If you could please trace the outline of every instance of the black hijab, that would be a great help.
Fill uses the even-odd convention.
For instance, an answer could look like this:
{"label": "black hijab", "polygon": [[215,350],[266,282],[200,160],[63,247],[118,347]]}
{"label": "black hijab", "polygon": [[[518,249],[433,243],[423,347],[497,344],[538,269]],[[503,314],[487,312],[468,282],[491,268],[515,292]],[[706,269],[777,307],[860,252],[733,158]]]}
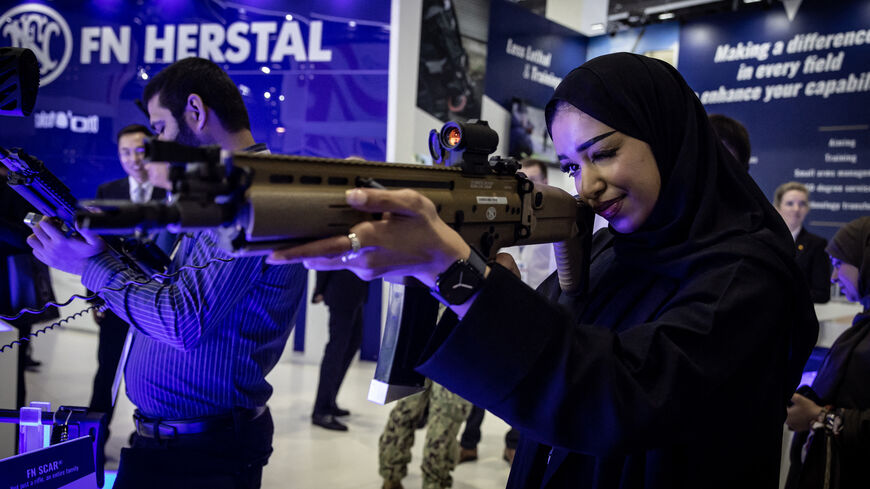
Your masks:
{"label": "black hijab", "polygon": [[[732,161],[733,157],[719,140],[700,101],[676,69],[662,61],[631,53],[616,53],[595,58],[570,72],[559,85],[547,107],[548,129],[559,101],[564,101],[601,122],[650,146],[661,174],[661,191],[651,214],[636,232],[621,234],[611,228],[616,259],[631,266],[682,279],[696,269],[740,259],[750,259],[778,272],[784,289],[791,289],[795,304],[791,324],[792,344],[804,346],[815,342],[818,326],[805,279],[795,263],[795,244],[783,220],[747,173]],[[808,353],[801,350],[791,357],[798,373]]]}
{"label": "black hijab", "polygon": [[610,231],[616,236],[614,245],[621,259],[670,274],[679,273],[698,254],[707,253],[732,237],[753,237],[756,243],[743,240],[748,252],[761,243],[787,262],[794,260],[794,243],[784,222],[746,172],[728,159],[733,158],[719,141],[697,96],[673,67],[659,60],[631,53],[616,53],[595,58],[569,73],[557,88],[547,108],[547,122],[551,122],[558,101],[564,101],[617,130],[650,145],[661,175],[661,192],[651,214],[638,231],[626,234]]}
{"label": "black hijab", "polygon": [[[838,401],[844,398],[853,397],[854,392],[840,392],[854,354],[870,334],[870,312],[866,309],[867,303],[863,301],[864,311],[854,318],[852,327],[842,333],[834,342],[820,368],[812,387],[824,402],[834,404],[840,407],[854,407],[838,405]],[[862,301],[870,294],[870,215],[852,221],[841,227],[830,241],[826,249],[828,254],[859,269],[858,282],[858,291]],[[859,391],[860,386],[850,385],[847,389]],[[852,364],[854,369],[864,364],[856,362]]]}
{"label": "black hijab", "polygon": [[870,294],[870,215],[851,221],[838,230],[828,244],[825,251],[830,255],[844,262],[856,267],[859,271],[858,284],[858,290],[861,300]]}

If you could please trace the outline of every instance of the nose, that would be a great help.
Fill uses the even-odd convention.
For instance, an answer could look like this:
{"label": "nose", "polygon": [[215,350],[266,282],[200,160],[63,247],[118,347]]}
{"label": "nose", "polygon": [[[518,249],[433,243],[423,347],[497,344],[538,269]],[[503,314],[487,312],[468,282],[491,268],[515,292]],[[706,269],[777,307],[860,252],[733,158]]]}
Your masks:
{"label": "nose", "polygon": [[581,199],[586,201],[597,200],[607,187],[594,165],[583,165],[579,179],[575,179],[575,186]]}

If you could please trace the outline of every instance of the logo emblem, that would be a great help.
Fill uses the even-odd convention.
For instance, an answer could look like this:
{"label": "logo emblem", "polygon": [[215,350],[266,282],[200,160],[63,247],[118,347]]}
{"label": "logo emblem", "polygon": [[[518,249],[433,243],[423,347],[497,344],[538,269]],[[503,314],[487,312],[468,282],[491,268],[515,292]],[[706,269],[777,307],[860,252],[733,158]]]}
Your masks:
{"label": "logo emblem", "polygon": [[46,5],[31,3],[27,3],[12,8],[0,16],[0,36],[7,38],[13,47],[29,48],[33,51],[40,65],[40,85],[44,86],[55,80],[65,69],[70,59],[72,51],[72,36],[69,26],[59,13]]}

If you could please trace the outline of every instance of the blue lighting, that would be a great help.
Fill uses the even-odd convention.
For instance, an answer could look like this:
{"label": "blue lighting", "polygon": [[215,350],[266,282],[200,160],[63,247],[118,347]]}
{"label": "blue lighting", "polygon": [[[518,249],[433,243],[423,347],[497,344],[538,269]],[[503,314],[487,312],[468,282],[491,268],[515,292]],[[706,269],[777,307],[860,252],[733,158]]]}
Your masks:
{"label": "blue lighting", "polygon": [[104,472],[104,482],[103,489],[112,489],[114,483],[117,476],[117,471],[108,471],[108,470]]}
{"label": "blue lighting", "polygon": [[818,372],[816,371],[805,371],[802,375],[801,380],[799,385],[806,385],[811,386]]}

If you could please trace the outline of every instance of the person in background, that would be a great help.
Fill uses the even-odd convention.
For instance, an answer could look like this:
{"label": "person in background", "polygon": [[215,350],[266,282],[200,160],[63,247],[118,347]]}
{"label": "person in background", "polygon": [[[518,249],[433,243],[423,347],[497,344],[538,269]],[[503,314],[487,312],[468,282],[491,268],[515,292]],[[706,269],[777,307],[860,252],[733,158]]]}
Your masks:
{"label": "person in background", "polygon": [[[505,248],[499,251],[512,255],[524,283],[535,289],[556,269],[555,256],[552,244],[538,244]],[[460,447],[459,464],[478,459],[477,446],[481,438],[481,427],[484,416],[485,410],[477,406],[473,406],[460,440]],[[547,169],[546,161],[530,158],[521,160],[521,170],[533,183],[548,184]],[[512,464],[519,441],[519,432],[512,427],[505,435],[505,446],[502,457],[506,462]]]}
{"label": "person in background", "polygon": [[810,210],[809,203],[809,191],[804,185],[797,182],[787,182],[776,188],[774,195],[774,206],[784,220],[795,242],[796,250],[796,260],[809,285],[812,301],[816,303],[827,303],[830,298],[830,287],[829,278],[831,273],[829,260],[825,252],[826,240],[806,230],[803,225],[806,217]]}
{"label": "person in background", "polygon": [[[120,129],[116,139],[121,166],[128,176],[101,184],[97,189],[96,198],[100,200],[128,200],[135,203],[144,203],[152,200],[157,201],[165,199],[167,190],[154,186],[149,180],[144,160],[144,139],[153,135],[148,128],[140,124],[132,124]],[[97,354],[98,367],[94,377],[89,410],[106,413],[106,423],[110,426],[114,410],[114,400],[112,396],[112,387],[129,327],[127,323],[109,309],[93,313],[99,328],[99,334]]]}
{"label": "person in background", "polygon": [[363,309],[368,293],[369,284],[348,271],[340,270],[316,273],[316,283],[312,300],[316,304],[324,301],[329,309],[329,340],[325,347],[321,365],[317,392],[312,415],[312,424],[331,430],[346,431],[348,427],[335,417],[348,416],[350,412],[337,406],[336,398],[347,371],[362,342],[363,316]]}
{"label": "person in background", "polygon": [[748,172],[750,167],[751,147],[749,135],[746,129],[741,123],[734,119],[721,114],[711,114],[709,117],[710,122],[720,139],[722,143],[735,159],[739,166]]}
{"label": "person in background", "polygon": [[[312,424],[331,430],[345,431],[349,428],[335,418],[348,416],[350,412],[337,406],[336,398],[348,369],[362,342],[363,326],[363,307],[367,299],[369,284],[359,278],[351,272],[340,270],[338,271],[317,272],[315,286],[312,298],[314,304],[325,302],[329,309],[329,339],[325,347],[321,365],[317,391],[312,416]],[[362,157],[354,155],[344,159],[350,161],[366,161]]]}
{"label": "person in background", "polygon": [[833,266],[831,282],[839,285],[847,300],[860,304],[863,310],[855,316],[851,326],[836,339],[826,356],[809,390],[802,386],[792,397],[792,404],[788,409],[787,424],[795,433],[790,455],[791,464],[786,485],[786,489],[811,488],[833,488],[846,489],[870,487],[870,384],[870,266],[870,217],[862,217],[846,224],[833,236],[826,248]]}
{"label": "person in background", "polygon": [[[262,472],[271,455],[274,426],[267,402],[273,391],[265,377],[278,362],[295,321],[296,313],[304,292],[305,270],[298,266],[271,266],[260,256],[233,257],[218,246],[219,237],[214,229],[181,234],[175,242],[167,281],[138,283],[139,274],[106,251],[105,243],[96,235],[81,229],[81,236],[66,237],[51,220],[42,220],[28,239],[35,256],[51,266],[82,276],[82,284],[100,294],[110,309],[135,330],[125,372],[127,395],[137,408],[134,414],[135,432],[130,448],[123,449],[114,488],[225,487],[255,489],[261,486]],[[192,145],[217,145],[228,151],[269,152],[264,143],[256,144],[241,93],[225,71],[208,59],[186,58],[169,65],[148,81],[143,94],[151,125],[159,140]],[[168,164],[150,162],[147,166],[150,182],[165,189],[171,189]]]}
{"label": "person in background", "polygon": [[[552,244],[542,244],[508,247],[499,251],[512,255],[521,273],[522,280],[532,288],[535,289],[549,276],[556,270],[555,257]],[[548,185],[547,165],[544,161],[527,157],[521,161],[521,170],[533,183]]]}
{"label": "person in background", "polygon": [[[590,212],[578,212],[577,226],[592,229],[592,211],[608,220],[609,226],[592,237],[588,293],[573,297],[561,291],[555,274],[534,291],[499,264],[489,263],[438,216],[434,202],[411,190],[352,189],[347,191],[347,204],[364,212],[385,212],[379,221],[363,221],[349,228],[357,240],[340,235],[277,251],[270,256],[270,263],[302,263],[313,269],[350,269],[363,278],[410,274],[428,286],[461,319],[458,323],[442,321],[433,333],[417,371],[505,420],[522,434],[508,483],[508,488],[694,488],[775,487],[779,479],[782,431],[786,407],[818,335],[818,322],[794,257],[794,246],[785,224],[746,171],[735,165],[712,128],[700,100],[672,65],[630,52],[595,57],[565,76],[547,107],[547,121],[561,167],[571,177]],[[733,408],[737,399],[750,402],[745,410]]]}
{"label": "person in background", "polygon": [[[10,317],[17,316],[22,309],[29,308],[39,310],[47,303],[55,300],[48,268],[33,257],[28,251],[26,240],[31,231],[23,221],[27,213],[37,211],[27,201],[6,184],[8,170],[4,165],[0,164],[0,248],[0,283],[8,285],[0,288],[0,315]],[[30,341],[25,341],[16,346],[18,359],[17,376],[16,407],[24,406],[26,401],[25,370],[37,370],[41,363],[31,357],[32,346]],[[29,339],[34,325],[41,322],[59,318],[58,308],[48,307],[45,312],[38,314],[24,314],[15,319],[8,319],[7,322],[18,330],[18,337]]]}
{"label": "person in background", "polygon": [[452,487],[453,481],[451,474],[458,460],[460,449],[457,440],[458,431],[472,409],[470,403],[441,385],[426,378],[423,391],[397,401],[389,415],[387,423],[379,439],[378,449],[379,459],[379,473],[384,481],[381,489],[403,489],[401,481],[407,473],[407,466],[411,459],[411,449],[414,443],[414,432],[428,411],[427,430],[425,436],[421,465],[423,489],[443,489]]}

